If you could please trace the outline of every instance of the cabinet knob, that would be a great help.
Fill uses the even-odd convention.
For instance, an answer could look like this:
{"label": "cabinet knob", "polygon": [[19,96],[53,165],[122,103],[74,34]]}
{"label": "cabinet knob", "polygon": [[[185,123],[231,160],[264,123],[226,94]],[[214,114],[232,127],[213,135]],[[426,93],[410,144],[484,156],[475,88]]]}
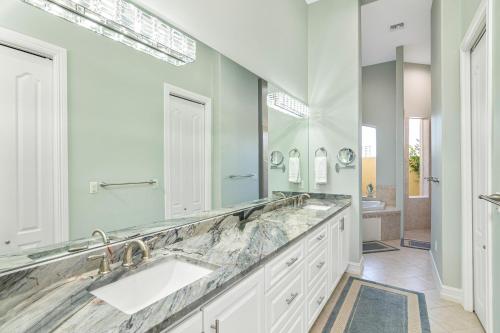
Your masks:
{"label": "cabinet knob", "polygon": [[317,304],[320,305],[321,305],[322,301],[323,302],[325,298],[325,296],[321,296],[317,301]]}
{"label": "cabinet knob", "polygon": [[211,329],[215,330],[215,333],[219,333],[219,321],[220,320],[216,319],[214,324],[213,324],[209,327],[211,327]]}
{"label": "cabinet knob", "polygon": [[4,242],[6,245],[10,245],[11,241],[9,240],[8,240]]}
{"label": "cabinet knob", "polygon": [[299,258],[295,257],[293,258],[292,258],[287,262],[286,263],[287,266],[289,267],[295,263],[295,262],[299,260],[297,259]]}
{"label": "cabinet knob", "polygon": [[292,293],[289,298],[286,299],[287,306],[288,305],[290,305],[295,299],[299,294],[300,293],[295,292],[297,293]]}
{"label": "cabinet knob", "polygon": [[315,266],[319,269],[321,269],[325,264],[325,262],[323,261],[319,263]]}

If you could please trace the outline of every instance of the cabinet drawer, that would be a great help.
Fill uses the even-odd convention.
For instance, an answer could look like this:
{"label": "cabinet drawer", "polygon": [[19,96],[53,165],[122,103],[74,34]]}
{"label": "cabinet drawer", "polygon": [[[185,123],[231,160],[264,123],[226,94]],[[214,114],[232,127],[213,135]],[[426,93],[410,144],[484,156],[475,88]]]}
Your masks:
{"label": "cabinet drawer", "polygon": [[325,243],[317,249],[317,251],[308,256],[308,260],[306,261],[307,277],[307,282],[308,288],[311,288],[318,280],[323,274],[327,273],[329,268],[328,257],[328,248]]}
{"label": "cabinet drawer", "polygon": [[283,324],[288,321],[291,316],[299,306],[303,306],[306,298],[305,287],[304,265],[302,264],[294,270],[283,280],[278,283],[266,296],[266,311],[268,330],[266,331],[271,331],[276,326],[283,327]]}
{"label": "cabinet drawer", "polygon": [[291,317],[288,322],[281,326],[276,326],[270,333],[302,333],[306,332],[306,322],[305,318],[306,318],[305,304],[299,307]]}
{"label": "cabinet drawer", "polygon": [[267,290],[274,286],[277,283],[289,272],[297,267],[303,263],[304,255],[304,249],[303,242],[302,242],[288,250],[284,253],[273,260],[265,266],[265,274],[266,278],[265,285]]}
{"label": "cabinet drawer", "polygon": [[319,283],[309,293],[306,306],[307,308],[307,316],[308,330],[312,326],[324,307],[329,297],[329,293],[327,281],[327,276],[328,275],[324,274],[319,281]]}
{"label": "cabinet drawer", "polygon": [[307,253],[310,254],[316,250],[319,246],[325,245],[328,243],[328,239],[327,224],[325,224],[317,230],[312,233],[307,239],[306,244],[307,242]]}

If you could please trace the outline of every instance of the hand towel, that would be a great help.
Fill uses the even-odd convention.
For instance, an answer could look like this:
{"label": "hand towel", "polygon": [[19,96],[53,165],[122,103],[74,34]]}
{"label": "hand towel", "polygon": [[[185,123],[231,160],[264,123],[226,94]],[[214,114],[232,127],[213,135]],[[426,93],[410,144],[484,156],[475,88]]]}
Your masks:
{"label": "hand towel", "polygon": [[315,166],[315,183],[318,184],[326,184],[328,183],[327,174],[327,157],[325,156],[316,156],[315,159],[314,168]]}
{"label": "hand towel", "polygon": [[301,183],[301,178],[300,161],[299,157],[290,157],[289,160],[289,182],[297,184]]}

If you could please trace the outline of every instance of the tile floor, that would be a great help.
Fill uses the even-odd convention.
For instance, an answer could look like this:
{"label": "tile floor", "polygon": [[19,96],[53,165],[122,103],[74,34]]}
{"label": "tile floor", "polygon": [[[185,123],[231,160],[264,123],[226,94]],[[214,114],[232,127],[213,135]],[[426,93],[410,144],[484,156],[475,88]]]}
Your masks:
{"label": "tile floor", "polygon": [[[464,311],[461,305],[441,299],[437,288],[437,284],[433,277],[431,260],[428,251],[408,248],[401,248],[398,240],[385,242],[402,250],[398,251],[369,254],[365,254],[365,267],[362,278],[402,288],[418,291],[425,293],[432,333],[480,333],[484,331],[475,314]],[[321,333],[324,326],[340,292],[346,280],[345,276],[343,280],[338,286],[309,333]]]}
{"label": "tile floor", "polygon": [[416,230],[406,230],[404,235],[406,239],[417,240],[429,242],[431,241],[431,230],[429,229],[418,229]]}

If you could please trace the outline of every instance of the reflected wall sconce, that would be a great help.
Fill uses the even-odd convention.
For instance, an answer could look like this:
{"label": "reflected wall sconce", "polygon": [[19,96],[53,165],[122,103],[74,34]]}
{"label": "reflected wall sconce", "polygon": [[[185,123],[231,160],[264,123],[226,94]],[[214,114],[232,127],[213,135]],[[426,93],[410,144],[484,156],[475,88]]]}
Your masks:
{"label": "reflected wall sconce", "polygon": [[131,47],[137,50],[174,65],[179,66],[196,61],[196,41],[168,25],[160,19],[148,13],[126,0],[20,0],[26,3],[59,17],[83,27],[103,36],[107,37]]}
{"label": "reflected wall sconce", "polygon": [[275,92],[267,95],[267,103],[268,107],[297,118],[305,118],[309,117],[309,109],[307,105],[301,102],[295,98],[283,92]]}

